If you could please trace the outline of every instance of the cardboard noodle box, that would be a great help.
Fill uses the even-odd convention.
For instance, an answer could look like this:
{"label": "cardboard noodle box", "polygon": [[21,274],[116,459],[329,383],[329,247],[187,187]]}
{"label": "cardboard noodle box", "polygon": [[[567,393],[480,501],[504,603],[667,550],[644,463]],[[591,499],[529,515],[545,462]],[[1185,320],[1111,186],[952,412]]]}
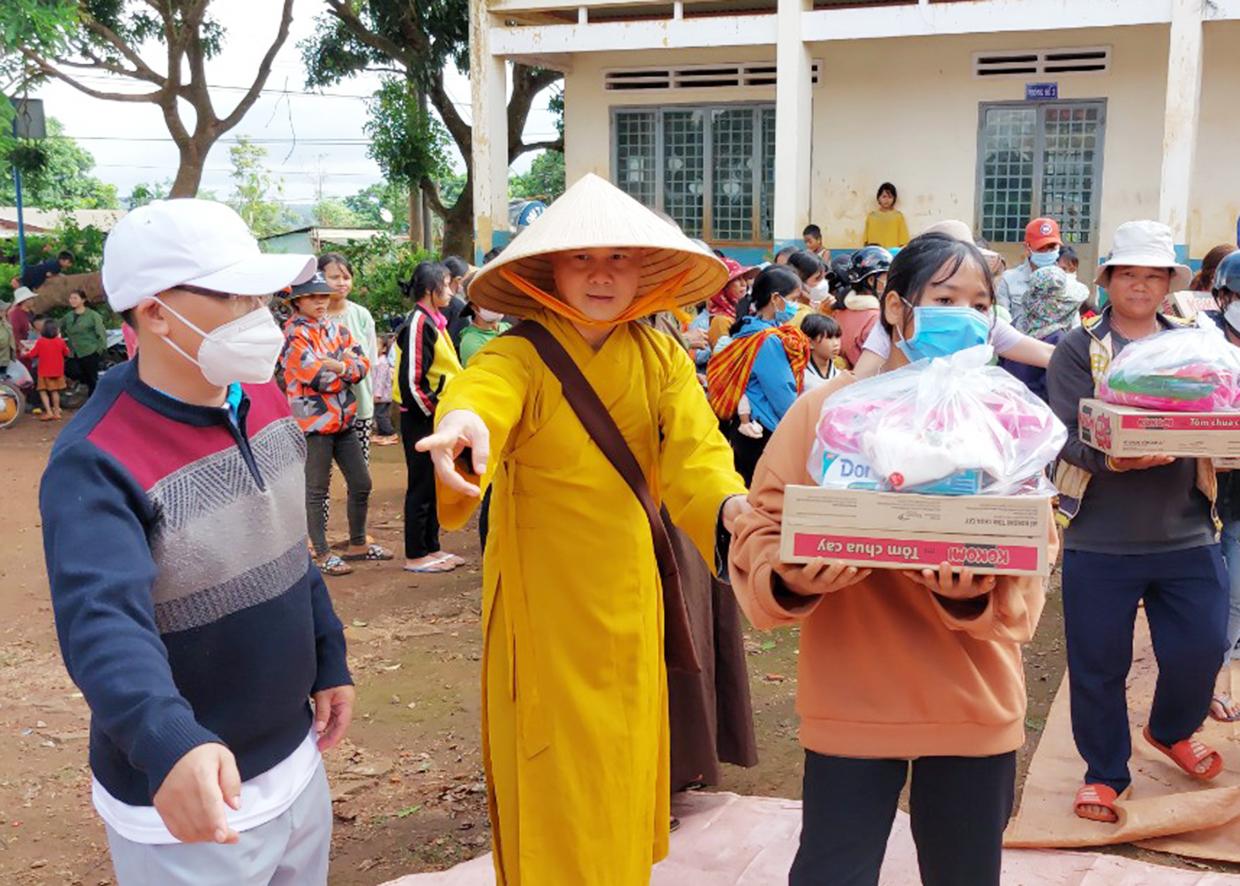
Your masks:
{"label": "cardboard noodle box", "polygon": [[814,486],[787,486],[785,494],[780,557],[785,563],[805,563],[817,557],[862,567],[889,569],[937,568],[942,562],[973,569],[977,574],[1022,575],[1049,575],[1048,540],[1051,511],[1047,497],[951,496],[831,489]]}
{"label": "cardboard noodle box", "polygon": [[1158,411],[1116,405],[1093,399],[1081,400],[1078,419],[1080,439],[1088,445],[1112,456],[1164,455],[1182,457],[1240,458],[1240,413],[1217,412],[1205,413]]}

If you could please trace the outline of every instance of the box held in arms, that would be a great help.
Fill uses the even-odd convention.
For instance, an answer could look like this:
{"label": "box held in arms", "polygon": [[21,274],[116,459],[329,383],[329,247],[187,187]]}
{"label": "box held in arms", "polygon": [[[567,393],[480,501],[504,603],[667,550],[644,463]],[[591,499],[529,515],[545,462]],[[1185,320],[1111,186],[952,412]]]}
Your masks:
{"label": "box held in arms", "polygon": [[1088,445],[1112,456],[1123,457],[1158,455],[1185,457],[1240,458],[1240,412],[1193,412],[1159,411],[1116,405],[1093,399],[1085,399],[1080,402],[1078,421],[1080,439]]}
{"label": "box held in arms", "polygon": [[818,557],[860,567],[887,569],[938,568],[943,561],[982,574],[1047,576],[1049,572],[1048,546],[1051,512],[1047,496],[948,496],[833,489],[810,486],[788,486],[785,495],[780,558],[787,563],[805,563]]}

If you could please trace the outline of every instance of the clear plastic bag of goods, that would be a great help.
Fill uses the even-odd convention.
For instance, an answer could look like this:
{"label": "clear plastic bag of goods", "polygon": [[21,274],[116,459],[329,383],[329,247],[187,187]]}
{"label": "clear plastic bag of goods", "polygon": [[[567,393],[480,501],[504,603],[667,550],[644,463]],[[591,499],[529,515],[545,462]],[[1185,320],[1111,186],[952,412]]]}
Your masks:
{"label": "clear plastic bag of goods", "polygon": [[1240,349],[1230,344],[1215,323],[1207,319],[1201,325],[1164,331],[1128,344],[1112,362],[1099,386],[1099,398],[1110,403],[1160,411],[1195,412],[1225,412],[1240,411]]}
{"label": "clear plastic bag of goods", "polygon": [[1058,455],[1067,439],[1067,430],[1046,405],[1020,381],[998,366],[990,366],[993,350],[985,344],[944,358],[923,361],[843,387],[823,403],[808,467],[812,477],[823,487],[949,495],[1054,494],[1044,470]]}

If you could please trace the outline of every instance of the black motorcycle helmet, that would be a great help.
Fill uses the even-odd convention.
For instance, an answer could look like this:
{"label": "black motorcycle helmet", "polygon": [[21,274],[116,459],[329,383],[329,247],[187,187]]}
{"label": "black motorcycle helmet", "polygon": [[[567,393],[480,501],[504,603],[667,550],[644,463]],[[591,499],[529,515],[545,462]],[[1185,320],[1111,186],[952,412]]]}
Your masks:
{"label": "black motorcycle helmet", "polygon": [[[1240,297],[1240,250],[1227,255],[1218,265],[1213,280],[1213,293],[1217,300],[1220,295],[1232,299]],[[1222,293],[1222,289],[1228,292]]]}
{"label": "black motorcycle helmet", "polygon": [[851,259],[849,271],[850,282],[857,291],[875,293],[875,288],[872,282],[873,278],[888,271],[892,262],[892,256],[886,249],[876,246],[866,246],[854,253]]}
{"label": "black motorcycle helmet", "polygon": [[852,259],[852,253],[836,255],[830,262],[827,277],[832,294],[838,296],[845,294],[851,289],[851,278],[850,271]]}
{"label": "black motorcycle helmet", "polygon": [[1220,327],[1229,328],[1234,335],[1240,336],[1240,251],[1227,255],[1217,267],[1214,275],[1212,292],[1219,311],[1218,320]]}

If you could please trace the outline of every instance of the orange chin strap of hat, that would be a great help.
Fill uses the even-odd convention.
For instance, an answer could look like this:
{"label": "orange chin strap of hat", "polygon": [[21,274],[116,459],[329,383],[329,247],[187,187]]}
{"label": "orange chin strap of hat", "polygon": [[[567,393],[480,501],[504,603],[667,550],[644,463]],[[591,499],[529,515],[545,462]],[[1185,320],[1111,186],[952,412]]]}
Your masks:
{"label": "orange chin strap of hat", "polygon": [[578,309],[544,290],[508,268],[501,268],[497,271],[504,279],[537,303],[575,323],[595,327],[611,327],[662,311],[679,311],[676,296],[692,273],[692,269],[688,269],[668,279],[643,296],[636,297],[631,305],[614,319],[603,321],[588,317]]}

